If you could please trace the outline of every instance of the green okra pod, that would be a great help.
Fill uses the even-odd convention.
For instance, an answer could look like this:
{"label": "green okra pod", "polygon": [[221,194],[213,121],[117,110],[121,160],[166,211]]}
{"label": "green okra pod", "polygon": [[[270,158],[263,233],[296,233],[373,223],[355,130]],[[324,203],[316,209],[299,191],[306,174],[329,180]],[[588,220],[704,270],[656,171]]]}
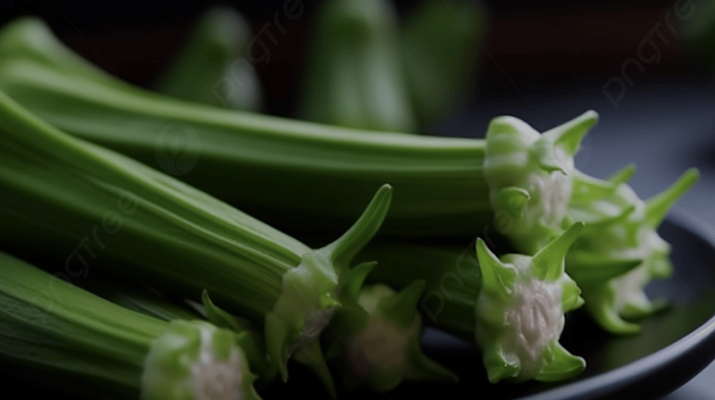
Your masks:
{"label": "green okra pod", "polygon": [[183,47],[159,77],[156,90],[172,97],[227,108],[256,111],[261,108],[262,98],[260,83],[253,65],[244,57],[252,35],[250,24],[238,12],[228,7],[213,7],[203,14],[192,29]]}
{"label": "green okra pod", "polygon": [[36,373],[59,375],[69,378],[61,381],[62,388],[69,390],[147,400],[206,400],[260,399],[252,385],[256,377],[251,371],[243,349],[239,345],[241,334],[218,328],[207,322],[179,320],[168,322],[150,317],[122,307],[105,300],[7,254],[0,252],[0,299],[3,306],[0,310],[0,361],[18,368],[28,368]]}
{"label": "green okra pod", "polygon": [[334,0],[322,3],[313,24],[304,80],[299,114],[303,119],[327,124],[380,131],[413,132],[417,127],[402,68],[400,52],[398,15],[390,0]]}
{"label": "green okra pod", "polygon": [[583,290],[589,312],[603,328],[614,333],[632,333],[640,330],[637,324],[626,322],[623,318],[646,316],[658,310],[664,303],[651,303],[642,290],[651,280],[670,276],[669,246],[657,233],[656,229],[675,202],[697,181],[699,175],[696,169],[689,169],[670,189],[647,201],[642,201],[626,183],[634,171],[632,166],[626,167],[607,180],[600,180],[584,174],[574,168],[573,157],[584,135],[597,122],[597,113],[590,111],[571,121],[540,134],[522,121],[512,117],[500,117],[492,120],[487,135],[485,177],[489,181],[491,201],[495,211],[495,228],[507,237],[516,249],[526,254],[533,254],[572,223],[579,221],[586,223],[586,228],[571,248],[566,260],[566,269]]}
{"label": "green okra pod", "polygon": [[657,229],[674,204],[698,179],[699,173],[694,169],[688,170],[669,188],[660,194],[646,201],[641,200],[626,183],[635,170],[630,165],[604,182],[581,176],[574,186],[577,195],[573,196],[567,219],[585,221],[587,225],[583,233],[576,241],[567,258],[567,270],[582,287],[587,309],[601,326],[614,333],[635,333],[641,331],[637,321],[662,309],[667,303],[665,299],[650,301],[644,291],[646,285],[656,279],[665,279],[672,275],[672,266],[669,258],[671,246],[658,235]]}
{"label": "green okra pod", "polygon": [[119,285],[95,280],[87,287],[91,292],[111,302],[126,308],[167,322],[175,320],[185,320],[189,321],[202,320],[210,322],[217,327],[231,330],[237,333],[237,342],[243,349],[251,369],[259,377],[255,384],[268,384],[275,380],[278,373],[277,365],[270,360],[266,353],[266,347],[259,330],[248,320],[232,315],[217,307],[210,299],[208,292],[204,291],[202,295],[202,305],[188,300],[183,304],[173,302],[157,294],[128,285]]}
{"label": "green okra pod", "polygon": [[419,305],[428,323],[477,343],[482,351],[484,364],[490,381],[495,382],[506,379],[517,382],[533,379],[543,381],[556,381],[571,378],[584,370],[586,361],[571,354],[558,343],[565,323],[564,314],[584,304],[579,287],[565,271],[564,259],[571,245],[583,228],[583,223],[577,223],[548,244],[533,257],[517,254],[506,254],[498,258],[479,237],[476,243],[476,257],[472,244],[466,249],[461,248],[389,243],[377,243],[367,247],[363,257],[379,257],[381,266],[369,276],[370,281],[385,282],[397,288],[409,287],[410,280],[420,279],[427,283],[425,294]]}
{"label": "green okra pod", "polygon": [[[657,253],[664,254],[662,246],[643,246],[644,240],[609,234],[610,229],[622,230],[624,220],[618,220],[608,200],[614,184],[590,177],[575,169],[573,159],[585,134],[595,125],[598,117],[592,110],[541,134],[519,118],[504,116],[492,119],[484,139],[441,138],[391,133],[372,135],[367,132],[185,104],[134,88],[107,85],[38,60],[60,57],[33,43],[31,35],[12,30],[1,33],[0,38],[11,34],[28,42],[16,56],[0,60],[0,87],[49,122],[70,133],[128,155],[148,165],[158,166],[187,182],[284,230],[317,234],[339,231],[358,216],[368,193],[387,181],[398,190],[381,233],[396,236],[439,236],[472,237],[490,225],[509,240],[514,251],[532,256],[577,220],[589,224],[583,236],[572,248],[588,250],[567,258],[567,270],[582,286],[592,286],[590,280],[602,270],[611,279],[618,270],[623,274]],[[620,254],[586,244],[591,236],[595,240],[609,235]],[[621,211],[637,208],[638,196],[623,196]],[[640,216],[627,224],[646,228],[650,223]],[[185,146],[176,150],[166,144],[176,139]],[[697,173],[691,170],[687,182],[693,183]],[[623,182],[619,183],[626,190],[632,190]]]}
{"label": "green okra pod", "polygon": [[352,258],[378,230],[390,204],[391,186],[385,185],[379,190],[361,218],[339,239],[327,246],[316,250],[204,193],[122,155],[68,135],[47,124],[0,92],[0,186],[3,195],[0,199],[0,237],[10,244],[25,248],[41,247],[44,254],[65,259],[66,273],[77,278],[77,267],[86,274],[87,259],[102,259],[96,265],[196,299],[206,289],[226,311],[245,316],[264,329],[268,353],[287,379],[285,364],[292,353],[310,351],[313,359],[322,360],[318,337],[340,304],[337,299]]}
{"label": "green okra pod", "polygon": [[343,230],[358,216],[369,198],[363,191],[374,191],[386,182],[398,189],[383,231],[397,235],[471,235],[475,229],[490,223],[492,217],[487,184],[483,176],[484,141],[452,138],[430,138],[404,134],[375,135],[365,132],[267,116],[204,107],[191,103],[182,103],[140,90],[131,95],[124,91],[109,91],[107,86],[70,76],[24,59],[0,66],[0,86],[16,100],[47,121],[69,133],[130,156],[150,166],[156,167],[283,230],[318,234]]}
{"label": "green okra pod", "polygon": [[40,19],[33,17],[21,17],[3,27],[3,34],[0,38],[0,60],[6,60],[14,58],[28,59],[64,72],[65,73],[91,80],[120,89],[130,87],[127,83],[115,78],[108,73],[85,60],[73,52],[54,36],[50,28]]}
{"label": "green okra pod", "polygon": [[350,273],[352,278],[341,298],[344,308],[337,312],[333,320],[329,337],[330,343],[327,358],[336,360],[343,371],[345,384],[349,388],[365,385],[378,392],[388,391],[396,387],[404,380],[430,380],[451,383],[458,382],[456,375],[427,357],[421,350],[422,320],[416,309],[426,282],[417,280],[397,293],[385,284],[362,285],[364,280],[376,263],[365,263],[353,268]]}
{"label": "green okra pod", "polygon": [[401,30],[401,45],[402,63],[415,114],[422,123],[431,123],[455,110],[465,101],[469,89],[473,87],[473,79],[478,61],[478,50],[486,30],[487,13],[485,7],[475,0],[424,0],[405,18]]}

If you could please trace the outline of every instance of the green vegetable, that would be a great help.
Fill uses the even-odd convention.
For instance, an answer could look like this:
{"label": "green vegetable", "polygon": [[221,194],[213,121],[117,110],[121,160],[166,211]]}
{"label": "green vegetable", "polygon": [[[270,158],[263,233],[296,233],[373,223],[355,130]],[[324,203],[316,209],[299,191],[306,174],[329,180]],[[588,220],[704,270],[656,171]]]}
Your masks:
{"label": "green vegetable", "polygon": [[352,258],[378,230],[390,204],[391,188],[387,185],[382,187],[357,223],[343,236],[328,246],[315,250],[208,195],[124,156],[65,134],[29,113],[5,95],[0,93],[0,207],[0,238],[19,247],[42,248],[44,253],[65,259],[66,273],[76,278],[87,273],[88,259],[102,259],[98,266],[195,299],[206,289],[226,311],[244,316],[265,329],[267,351],[287,379],[286,361],[293,352],[309,353],[314,360],[323,360],[317,338],[340,304],[337,299]]}
{"label": "green vegetable", "polygon": [[44,119],[67,132],[128,155],[147,165],[158,167],[187,183],[236,206],[248,213],[285,231],[295,230],[307,233],[322,233],[343,230],[358,216],[369,198],[365,191],[374,191],[386,181],[398,189],[383,231],[397,235],[470,235],[490,222],[492,218],[487,185],[482,175],[485,141],[451,138],[430,138],[413,135],[388,133],[377,135],[358,131],[260,115],[205,108],[192,103],[181,103],[138,89],[131,94],[67,75],[26,60],[8,60],[0,66],[0,87],[22,104]]}
{"label": "green vegetable", "polygon": [[[635,193],[625,182],[634,172],[630,166],[607,181],[581,178],[574,186],[575,193],[584,194],[573,196],[567,219],[586,221],[587,226],[583,234],[576,240],[567,258],[567,270],[582,287],[587,309],[600,325],[613,333],[637,333],[641,327],[632,321],[648,316],[661,309],[667,304],[665,299],[650,301],[643,290],[651,280],[669,278],[672,274],[672,266],[669,260],[670,246],[657,234],[656,230],[673,205],[698,179],[698,172],[693,169],[687,171],[666,191],[644,202]],[[622,272],[615,278],[603,275],[609,271]]]}
{"label": "green vegetable", "polygon": [[94,293],[105,299],[129,309],[168,322],[179,319],[184,320],[207,320],[217,327],[228,329],[240,334],[237,341],[246,354],[251,370],[258,374],[259,380],[256,384],[266,384],[272,382],[278,373],[277,365],[269,360],[266,354],[265,345],[256,327],[249,321],[232,315],[217,307],[210,299],[208,293],[204,291],[202,297],[203,305],[193,304],[189,300],[183,307],[155,294],[125,285],[110,284],[106,282],[92,281],[88,288]]}
{"label": "green vegetable", "polygon": [[425,323],[456,335],[468,341],[475,341],[476,318],[474,310],[477,297],[481,288],[481,273],[475,250],[475,242],[463,245],[409,244],[402,242],[378,241],[370,244],[360,253],[357,260],[379,259],[380,267],[373,269],[367,279],[369,283],[382,283],[394,288],[403,290],[417,280],[425,281],[424,295],[419,304],[419,310],[423,315]]}
{"label": "green vegetable", "polygon": [[365,385],[378,392],[388,391],[396,387],[404,380],[430,380],[455,383],[458,378],[454,374],[425,356],[420,347],[422,331],[422,320],[416,309],[425,285],[425,281],[416,281],[398,293],[382,283],[363,287],[362,283],[367,274],[373,269],[376,263],[367,263],[353,268],[350,272],[354,277],[341,298],[344,308],[337,312],[331,323],[330,348],[327,354],[327,358],[336,358],[344,370],[345,382],[348,387]]}
{"label": "green vegetable", "polygon": [[307,58],[300,115],[304,119],[327,124],[373,130],[404,132],[416,131],[416,123],[405,82],[401,62],[398,23],[398,16],[390,0],[334,0],[322,3],[313,26],[310,51]]}
{"label": "green vegetable", "polygon": [[401,49],[405,74],[416,116],[424,123],[430,123],[454,111],[464,101],[472,82],[478,56],[477,51],[486,29],[486,9],[476,1],[434,0],[425,0],[405,18],[401,34]]}
{"label": "green vegetable", "polygon": [[426,294],[419,304],[429,323],[464,338],[477,342],[483,353],[483,361],[491,381],[509,380],[518,382],[533,379],[541,381],[554,381],[568,379],[583,371],[585,363],[582,358],[573,356],[558,343],[564,324],[564,314],[584,304],[578,285],[565,272],[564,259],[570,246],[584,227],[578,223],[548,244],[533,257],[516,254],[507,254],[497,258],[480,237],[476,242],[476,258],[472,244],[465,250],[460,248],[389,243],[375,243],[366,248],[363,257],[379,257],[381,265],[371,273],[369,280],[387,283],[397,288],[408,287],[411,280],[422,279],[426,284]]}
{"label": "green vegetable", "polygon": [[[429,380],[456,382],[456,376],[426,357],[420,349],[422,322],[416,308],[425,282],[417,282],[398,294],[385,285],[371,285],[363,288],[364,277],[377,263],[368,263],[353,268],[348,279],[349,283],[341,293],[340,300],[343,306],[332,318],[328,333],[329,349],[326,357],[345,372],[345,381],[348,387],[364,384],[377,391],[391,390],[404,379]],[[105,283],[93,282],[90,288],[103,298],[130,309],[167,321],[178,319],[207,319],[215,325],[242,333],[240,345],[245,351],[251,369],[259,375],[259,383],[270,383],[278,372],[274,364],[267,361],[262,342],[248,321],[230,315],[213,304],[205,291],[202,299],[205,306],[197,306],[198,312],[189,311],[156,295],[140,291],[135,288]]]}
{"label": "green vegetable", "polygon": [[[305,233],[323,233],[342,229],[359,214],[367,198],[366,193],[389,181],[398,190],[383,230],[394,235],[450,236],[471,236],[493,221],[493,208],[498,218],[519,212],[511,209],[510,190],[505,190],[492,201],[504,200],[506,204],[490,204],[490,192],[501,192],[505,185],[513,185],[499,177],[500,162],[517,161],[530,152],[548,152],[549,140],[542,140],[532,150],[526,149],[512,157],[505,156],[509,149],[499,149],[501,134],[492,132],[502,119],[495,119],[486,140],[427,137],[388,133],[376,135],[344,128],[317,125],[293,120],[200,107],[192,103],[180,103],[139,89],[119,90],[34,61],[42,56],[19,55],[0,59],[0,87],[39,116],[67,132],[126,154],[150,166],[158,166],[187,183],[238,206],[243,210],[284,230],[298,230]],[[552,165],[533,162],[519,170],[522,175],[550,176]],[[32,35],[5,29],[0,36],[26,38],[25,54],[43,50],[31,42]],[[565,214],[564,210],[537,210],[545,205],[532,199],[528,206],[536,214],[552,213]],[[548,241],[537,227],[530,242]],[[540,135],[532,129],[529,139],[533,143]]]}
{"label": "green vegetable", "polygon": [[129,84],[115,78],[109,74],[85,60],[73,52],[56,38],[49,27],[40,19],[33,17],[21,17],[3,26],[0,38],[0,60],[9,60],[15,58],[27,59],[58,70],[70,75],[90,80],[119,89],[130,88]]}
{"label": "green vegetable", "polygon": [[110,283],[103,280],[92,280],[89,284],[83,286],[83,288],[104,299],[128,309],[159,319],[166,321],[170,321],[175,319],[192,320],[202,319],[206,316],[199,312],[198,307],[194,308],[187,304],[183,305],[175,303],[158,294],[132,286],[124,284]]}
{"label": "green vegetable", "polygon": [[524,122],[512,117],[498,117],[491,122],[487,135],[485,176],[489,183],[496,229],[507,237],[518,251],[533,254],[545,245],[545,241],[559,234],[564,228],[577,221],[588,224],[583,234],[577,239],[568,255],[566,267],[569,273],[583,289],[589,311],[603,328],[615,333],[632,333],[639,330],[637,325],[625,321],[620,317],[640,317],[654,313],[663,303],[651,304],[642,290],[653,278],[663,278],[670,275],[669,246],[657,235],[656,228],[672,206],[698,179],[698,170],[691,169],[669,190],[644,203],[626,183],[634,171],[630,165],[606,181],[587,176],[574,168],[573,157],[582,138],[597,120],[597,114],[591,111],[567,123],[540,134]]}
{"label": "green vegetable", "polygon": [[0,338],[0,359],[21,368],[29,368],[40,374],[61,375],[71,379],[60,382],[65,389],[145,400],[232,399],[260,399],[252,386],[255,377],[249,369],[245,354],[238,344],[241,334],[218,328],[206,322],[177,320],[168,323],[124,308],[109,302],[6,254],[0,253]]}
{"label": "green vegetable", "polygon": [[534,254],[561,232],[573,190],[570,178],[578,172],[574,168],[573,157],[586,133],[597,122],[597,113],[589,111],[576,118],[541,134],[519,119],[510,116],[496,117],[490,123],[487,133],[484,175],[489,185],[491,203],[495,213],[495,229],[510,239],[517,251],[526,254]]}
{"label": "green vegetable", "polygon": [[247,51],[247,46],[252,36],[250,25],[241,15],[231,8],[225,7],[216,7],[210,9],[200,17],[190,34],[184,46],[158,80],[157,91],[176,98],[228,108],[256,111],[260,109],[262,104],[260,84],[255,70],[250,62],[243,58]]}
{"label": "green vegetable", "polygon": [[582,372],[586,368],[584,359],[572,355],[558,343],[565,322],[564,313],[579,307],[584,303],[577,285],[565,272],[564,259],[570,245],[576,238],[584,224],[576,224],[533,257],[511,254],[498,258],[489,251],[482,240],[478,239],[477,252],[482,274],[482,286],[476,304],[476,339],[483,351],[484,362],[491,382],[507,379],[518,381],[533,379],[547,382],[568,379]]}
{"label": "green vegetable", "polygon": [[[238,206],[245,211],[287,231],[323,234],[344,229],[350,220],[356,218],[368,192],[388,181],[398,190],[382,232],[396,236],[439,236],[472,237],[491,224],[510,241],[515,252],[532,255],[576,221],[588,223],[587,237],[609,236],[607,222],[617,222],[608,203],[600,200],[609,190],[608,183],[585,175],[574,168],[573,159],[585,134],[596,123],[597,115],[593,110],[541,134],[524,122],[512,116],[496,117],[489,125],[486,140],[424,137],[392,133],[376,134],[271,117],[212,109],[176,102],[137,89],[112,87],[32,60],[45,56],[16,56],[0,61],[0,86],[21,103],[63,130],[126,154],[150,165],[158,165],[186,182]],[[593,275],[604,269],[608,280],[652,256],[641,251],[637,257],[631,255],[641,244],[618,235],[619,255],[602,248],[568,258],[569,273],[583,286],[593,286]],[[167,151],[167,138],[178,140],[185,147]],[[25,47],[27,53],[43,50],[29,42]],[[633,197],[629,207],[638,208]]]}

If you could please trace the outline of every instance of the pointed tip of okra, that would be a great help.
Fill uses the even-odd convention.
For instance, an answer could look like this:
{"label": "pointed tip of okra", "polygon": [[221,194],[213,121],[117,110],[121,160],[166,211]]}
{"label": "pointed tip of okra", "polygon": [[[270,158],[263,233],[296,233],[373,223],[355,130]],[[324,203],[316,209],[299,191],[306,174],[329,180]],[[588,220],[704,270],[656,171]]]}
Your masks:
{"label": "pointed tip of okra", "polygon": [[504,298],[508,298],[511,294],[514,287],[516,276],[516,272],[502,263],[494,253],[490,250],[482,238],[477,239],[476,249],[478,261],[482,275],[483,289]]}
{"label": "pointed tip of okra", "polygon": [[549,349],[551,360],[534,379],[543,382],[555,382],[569,379],[579,374],[584,371],[586,367],[586,363],[583,358],[573,355],[560,345],[562,344],[555,341],[550,345]]}
{"label": "pointed tip of okra", "polygon": [[[587,298],[586,304],[589,308],[591,314],[598,324],[604,329],[614,334],[627,335],[632,335],[640,333],[641,328],[638,324],[625,321],[619,314],[613,305],[611,301],[606,301],[603,299],[596,299],[592,300]],[[610,289],[602,287],[597,287],[595,291],[606,291]]]}
{"label": "pointed tip of okra", "polygon": [[373,261],[374,262],[364,262],[350,269],[347,275],[345,286],[342,293],[342,299],[349,302],[357,302],[361,290],[367,277],[373,269],[377,266],[377,262]]}
{"label": "pointed tip of okra", "polygon": [[424,291],[426,281],[422,280],[416,280],[395,295],[381,300],[379,304],[380,309],[383,315],[393,321],[398,325],[402,327],[407,327],[411,325],[414,319],[416,309]]}
{"label": "pointed tip of okra", "polygon": [[392,196],[392,186],[388,184],[384,184],[377,192],[363,213],[353,226],[342,236],[334,242],[324,248],[328,253],[334,264],[347,267],[353,258],[373,237],[377,233],[383,222],[388,212]]}
{"label": "pointed tip of okra", "polygon": [[598,120],[598,115],[594,110],[589,110],[581,115],[563,124],[544,132],[534,143],[529,150],[535,158],[538,165],[544,170],[548,172],[553,172],[558,171],[564,174],[568,174],[567,169],[563,164],[561,158],[556,152],[557,147],[563,150],[568,157],[573,157],[578,150],[583,139],[590,129],[595,125]]}
{"label": "pointed tip of okra", "polygon": [[624,304],[620,313],[623,318],[630,320],[639,320],[651,316],[656,313],[665,310],[670,306],[669,302],[665,299],[649,300],[644,295],[642,301],[631,301]]}
{"label": "pointed tip of okra", "polygon": [[643,263],[643,259],[639,258],[621,258],[612,256],[607,254],[586,252],[574,252],[568,255],[567,272],[575,281],[585,285],[590,285],[600,283],[604,283],[612,279],[622,276],[636,268]]}
{"label": "pointed tip of okra", "polygon": [[535,157],[537,163],[541,169],[549,173],[557,171],[565,175],[567,174],[567,170],[563,165],[556,152],[553,141],[548,140],[551,138],[542,135],[532,146],[530,149],[531,154]]}
{"label": "pointed tip of okra", "polygon": [[615,185],[627,183],[634,175],[636,171],[636,167],[634,163],[631,163],[614,173],[609,177],[608,176],[607,181]]}
{"label": "pointed tip of okra", "polygon": [[328,367],[322,352],[319,341],[315,341],[295,352],[294,358],[296,361],[311,369],[321,381],[326,391],[333,400],[337,397],[334,381],[331,373]]}
{"label": "pointed tip of okra", "polygon": [[598,113],[593,110],[588,110],[579,116],[563,124],[544,132],[541,136],[550,137],[554,144],[558,145],[565,150],[568,155],[573,156],[578,150],[585,136],[589,131],[598,121]]}
{"label": "pointed tip of okra", "polygon": [[562,288],[562,307],[564,312],[570,311],[579,308],[583,305],[585,301],[581,296],[581,290],[577,283],[573,280],[569,279],[563,283]]}
{"label": "pointed tip of okra", "polygon": [[509,210],[512,214],[517,215],[525,206],[531,196],[527,190],[519,187],[508,187],[500,190],[497,196],[497,202],[500,207]]}
{"label": "pointed tip of okra", "polygon": [[430,381],[439,382],[447,384],[455,384],[459,382],[459,378],[455,373],[426,356],[422,350],[419,341],[415,341],[412,345],[410,351],[410,363],[405,373],[405,378],[411,380]]}
{"label": "pointed tip of okra", "polygon": [[595,111],[590,110],[570,121],[549,130],[545,132],[535,141],[530,150],[535,157],[538,164],[542,169],[548,172],[558,171],[567,175],[567,171],[556,151],[557,147],[563,150],[568,157],[573,157],[578,150],[585,135],[594,126],[598,119],[598,115]]}
{"label": "pointed tip of okra", "polygon": [[207,290],[204,290],[202,294],[202,302],[208,321],[219,327],[230,329],[236,332],[241,332],[247,330],[248,326],[243,326],[236,317],[225,311],[214,304],[209,295]]}
{"label": "pointed tip of okra", "polygon": [[533,257],[532,262],[532,269],[537,277],[543,280],[554,281],[563,275],[564,269],[564,259],[571,245],[579,236],[585,225],[583,222],[576,222],[566,231],[548,244]]}
{"label": "pointed tip of okra", "polygon": [[275,313],[269,313],[266,317],[266,346],[267,352],[273,363],[277,365],[282,381],[286,383],[288,379],[287,362],[289,355],[289,350],[287,347],[286,342],[288,335],[288,330],[284,323],[280,319]]}
{"label": "pointed tip of okra", "polygon": [[502,380],[517,377],[521,368],[520,363],[518,359],[507,360],[500,346],[496,345],[493,345],[483,351],[483,363],[487,371],[487,376],[490,383],[494,384]]}
{"label": "pointed tip of okra", "polygon": [[576,203],[589,203],[610,195],[615,192],[618,186],[616,183],[605,180],[598,179],[576,170],[572,175],[573,192],[571,202]]}
{"label": "pointed tip of okra", "polygon": [[670,187],[660,194],[646,201],[646,223],[654,229],[658,227],[674,204],[679,199],[696,183],[699,178],[699,171],[695,168],[691,168],[681,175]]}

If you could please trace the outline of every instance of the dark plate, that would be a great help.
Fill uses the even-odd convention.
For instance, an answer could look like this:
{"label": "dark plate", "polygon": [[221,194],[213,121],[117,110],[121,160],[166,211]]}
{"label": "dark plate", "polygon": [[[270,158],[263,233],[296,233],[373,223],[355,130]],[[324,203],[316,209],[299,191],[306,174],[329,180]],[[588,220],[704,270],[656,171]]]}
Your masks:
{"label": "dark plate", "polygon": [[[672,259],[675,266],[675,275],[668,280],[654,283],[647,289],[652,298],[667,297],[672,305],[668,310],[642,322],[643,331],[639,335],[623,337],[606,333],[593,324],[583,312],[577,311],[568,316],[562,342],[570,352],[585,357],[588,367],[584,374],[573,380],[556,384],[527,383],[518,385],[506,384],[490,385],[486,379],[479,354],[474,346],[431,329],[425,335],[425,352],[457,373],[462,381],[457,385],[449,386],[424,383],[409,383],[387,394],[377,395],[361,390],[337,394],[340,399],[376,398],[393,399],[413,399],[417,398],[555,400],[578,399],[654,399],[665,395],[688,381],[715,359],[715,238],[715,234],[677,212],[667,219],[660,230],[662,237],[672,245]],[[260,392],[266,400],[311,393],[311,398],[327,398],[316,379],[297,365],[292,365],[290,382],[285,385],[274,385]],[[4,393],[10,393],[13,386],[22,385],[22,398],[32,398],[50,394],[24,382],[11,383],[8,375],[0,376]],[[64,397],[54,392],[53,398]]]}

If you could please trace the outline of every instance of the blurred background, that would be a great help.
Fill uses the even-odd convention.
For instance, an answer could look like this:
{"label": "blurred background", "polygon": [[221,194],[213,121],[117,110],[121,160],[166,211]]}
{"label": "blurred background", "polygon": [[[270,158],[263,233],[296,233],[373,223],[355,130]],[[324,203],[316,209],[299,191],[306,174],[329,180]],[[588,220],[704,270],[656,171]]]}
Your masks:
{"label": "blurred background", "polygon": [[[592,108],[600,114],[600,124],[588,135],[577,158],[577,168],[603,179],[626,164],[635,163],[638,171],[631,185],[645,199],[663,190],[689,167],[699,167],[703,178],[679,203],[677,211],[711,231],[715,229],[715,215],[712,204],[715,192],[715,47],[709,47],[707,36],[715,38],[714,1],[526,1],[481,1],[481,16],[474,22],[468,14],[455,9],[445,27],[462,27],[472,38],[466,42],[469,57],[460,61],[470,66],[468,76],[457,85],[464,94],[445,111],[433,118],[421,120],[415,131],[429,134],[482,137],[491,118],[506,114],[517,116],[542,131],[562,123]],[[230,6],[242,14],[252,31],[249,46],[241,57],[254,68],[261,90],[261,112],[288,117],[301,117],[302,90],[312,46],[311,37],[323,0],[300,0],[236,1],[215,3],[124,0],[82,3],[59,0],[1,1],[0,24],[25,14],[42,17],[65,44],[104,70],[134,84],[152,89],[182,48],[199,16],[211,6]],[[712,399],[715,392],[715,365],[710,368],[667,399]],[[399,23],[408,18],[422,2],[393,0]],[[402,63],[418,62],[405,56]]]}
{"label": "blurred background", "polygon": [[[673,1],[612,1],[598,2],[538,1],[483,1],[488,14],[486,35],[478,37],[474,44],[480,49],[474,103],[482,106],[495,99],[527,100],[532,98],[564,93],[575,93],[579,96],[596,94],[592,108],[614,107],[600,91],[608,79],[619,74],[623,61],[636,56],[639,45],[657,24],[670,44],[664,44],[658,37],[654,37],[661,53],[659,61],[646,64],[643,73],[635,67],[629,73],[635,84],[622,100],[625,108],[631,96],[646,90],[646,85],[661,84],[704,83],[705,70],[695,57],[686,54],[680,37],[667,29],[665,19],[667,13],[674,24],[679,22]],[[286,0],[211,2],[180,2],[131,0],[81,3],[62,0],[6,1],[0,5],[0,22],[6,22],[17,16],[28,14],[42,17],[67,45],[102,68],[133,83],[145,86],[151,85],[165,66],[181,47],[198,15],[212,5],[230,5],[243,14],[253,27],[254,35],[267,28],[260,36],[268,51],[257,45],[253,50],[256,60],[269,53],[269,59],[254,63],[266,95],[266,112],[278,115],[289,115],[293,112],[310,34],[310,26],[322,0]],[[417,1],[394,0],[394,4],[402,17],[421,3]],[[678,2],[681,8],[687,3],[694,8],[702,2]],[[645,56],[650,57],[652,50],[645,48]],[[615,85],[610,90],[616,96],[618,91]],[[459,16],[455,15],[455,24],[461,24]]]}

